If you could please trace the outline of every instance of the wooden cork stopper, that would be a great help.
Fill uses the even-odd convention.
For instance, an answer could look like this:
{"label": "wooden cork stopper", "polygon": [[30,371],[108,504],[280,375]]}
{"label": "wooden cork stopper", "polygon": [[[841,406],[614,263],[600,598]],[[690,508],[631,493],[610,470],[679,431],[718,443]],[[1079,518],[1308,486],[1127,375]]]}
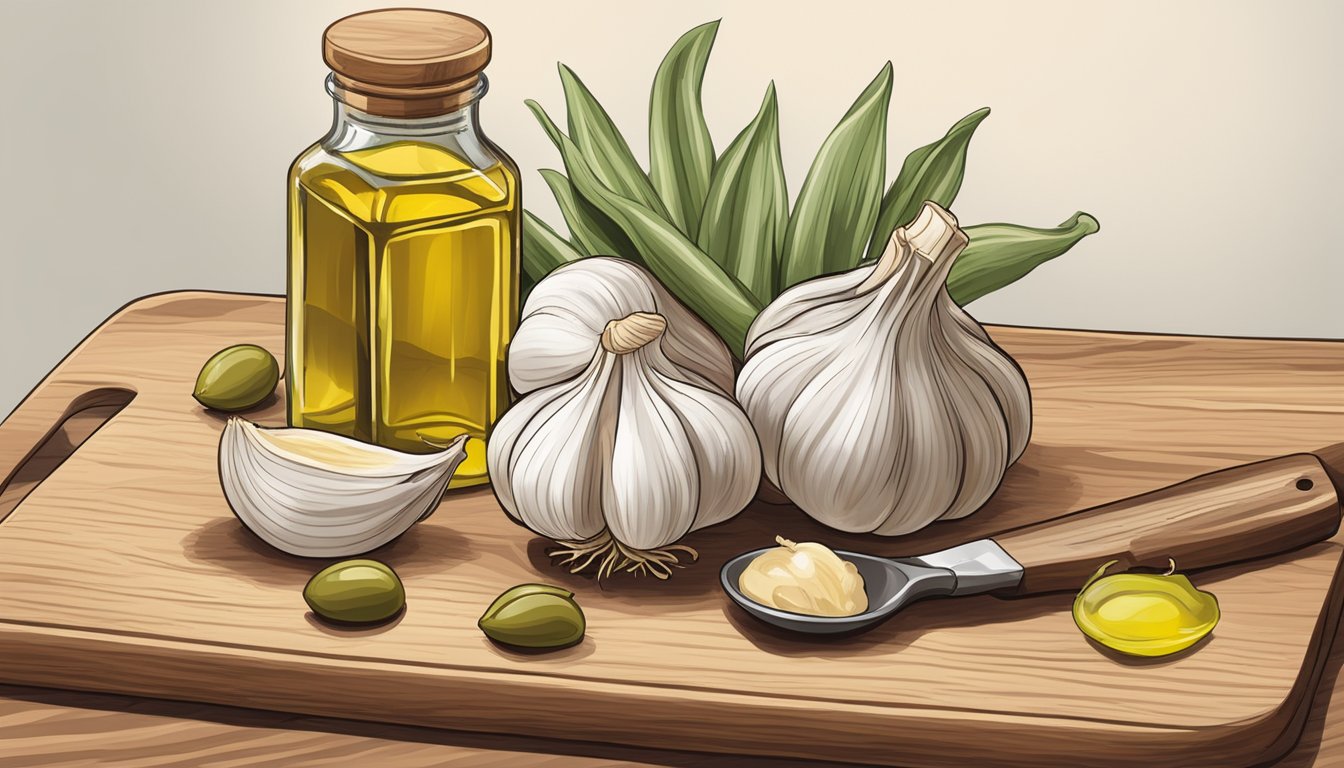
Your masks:
{"label": "wooden cork stopper", "polygon": [[481,73],[491,58],[491,37],[486,26],[468,16],[437,10],[399,8],[359,13],[337,20],[323,34],[323,59],[331,69],[340,99],[353,108],[380,116],[410,118],[445,114],[476,99]]}

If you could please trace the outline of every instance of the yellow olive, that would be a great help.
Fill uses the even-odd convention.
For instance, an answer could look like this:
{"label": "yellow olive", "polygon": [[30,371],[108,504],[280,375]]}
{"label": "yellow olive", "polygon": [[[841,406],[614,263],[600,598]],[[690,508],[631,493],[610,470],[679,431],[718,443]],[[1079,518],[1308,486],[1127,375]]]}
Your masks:
{"label": "yellow olive", "polygon": [[479,620],[478,625],[489,638],[503,644],[529,648],[560,648],[575,644],[583,638],[586,626],[585,616],[573,598],[573,593],[558,587],[541,584],[525,584],[508,589],[492,603]]}
{"label": "yellow olive", "polygon": [[221,411],[241,411],[258,405],[272,394],[280,377],[277,360],[266,350],[253,344],[241,344],[220,350],[205,363],[197,377],[193,397],[204,406]]}
{"label": "yellow olive", "polygon": [[304,599],[312,610],[321,617],[343,623],[371,623],[385,620],[397,614],[405,605],[405,589],[396,573],[384,563],[367,559],[353,559],[334,564],[320,571],[311,578],[303,592]]}

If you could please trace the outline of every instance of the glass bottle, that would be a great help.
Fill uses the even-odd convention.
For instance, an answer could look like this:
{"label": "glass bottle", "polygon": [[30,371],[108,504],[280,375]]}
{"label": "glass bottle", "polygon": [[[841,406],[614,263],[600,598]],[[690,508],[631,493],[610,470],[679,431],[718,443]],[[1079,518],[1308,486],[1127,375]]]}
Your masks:
{"label": "glass bottle", "polygon": [[483,135],[478,122],[478,103],[488,84],[482,72],[491,55],[489,31],[473,19],[441,11],[394,9],[356,14],[333,23],[324,34],[324,59],[332,71],[326,86],[336,105],[332,131],[294,160],[289,177],[289,252],[286,385],[291,426],[321,429],[407,452],[434,452],[459,434],[468,433],[467,456],[449,487],[486,483],[485,438],[509,402],[504,352],[516,325],[520,203],[517,165]]}

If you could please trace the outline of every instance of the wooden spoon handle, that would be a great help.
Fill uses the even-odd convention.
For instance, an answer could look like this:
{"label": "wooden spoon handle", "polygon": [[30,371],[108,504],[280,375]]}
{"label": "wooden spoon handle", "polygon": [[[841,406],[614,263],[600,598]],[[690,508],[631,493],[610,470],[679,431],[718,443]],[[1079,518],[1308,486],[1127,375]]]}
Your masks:
{"label": "wooden spoon handle", "polygon": [[1024,577],[1012,595],[1057,591],[1076,591],[1099,566],[1110,560],[1118,560],[1116,572],[1136,566],[1165,567],[1170,557],[1183,572],[1272,555],[1324,540],[1339,530],[1341,511],[1337,492],[1318,457],[1310,454],[1297,454],[1208,473],[1169,487],[1004,533],[993,538],[1024,568]]}

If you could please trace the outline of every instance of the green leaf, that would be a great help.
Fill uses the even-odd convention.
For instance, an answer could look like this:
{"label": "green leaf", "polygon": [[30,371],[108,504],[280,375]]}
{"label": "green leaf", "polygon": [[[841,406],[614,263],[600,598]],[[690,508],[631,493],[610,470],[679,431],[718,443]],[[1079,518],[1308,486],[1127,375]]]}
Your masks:
{"label": "green leaf", "polygon": [[953,265],[947,283],[950,296],[961,306],[1020,279],[1041,264],[1065,253],[1086,236],[1099,231],[1099,222],[1090,214],[1079,212],[1056,228],[1036,228],[997,223],[972,226],[965,229],[971,241]]}
{"label": "green leaf", "polygon": [[788,225],[781,267],[780,287],[786,287],[822,274],[850,268],[859,261],[877,218],[885,174],[885,153],[887,114],[892,84],[892,66],[889,61],[855,102],[824,142],[805,179]]}
{"label": "green leaf", "polygon": [[867,258],[877,258],[886,246],[896,228],[911,223],[925,201],[932,201],[946,208],[950,207],[958,194],[963,179],[968,144],[976,128],[990,112],[989,108],[982,108],[966,116],[952,127],[943,138],[913,151],[907,156],[897,177],[883,197],[880,211],[867,252]]}
{"label": "green leaf", "polygon": [[559,69],[566,100],[569,136],[587,161],[596,177],[608,188],[621,196],[640,203],[666,219],[668,212],[647,176],[637,163],[628,145],[608,114],[574,72],[561,63]]}
{"label": "green leaf", "polygon": [[669,220],[693,240],[697,237],[701,213],[715,162],[715,153],[701,103],[702,84],[708,59],[720,21],[713,21],[693,28],[679,38],[662,61],[654,80],[650,103],[649,125],[650,175],[652,185],[667,208]]}
{"label": "green leaf", "polygon": [[524,102],[558,151],[561,148],[560,131],[543,107],[537,101],[528,98]]}
{"label": "green leaf", "polygon": [[524,300],[532,287],[554,269],[564,264],[581,259],[583,255],[541,220],[529,211],[524,211],[522,215],[522,266],[520,302]]}
{"label": "green leaf", "polygon": [[604,186],[572,140],[561,135],[561,151],[572,183],[581,196],[591,201],[623,230],[643,258],[646,265],[669,290],[715,330],[738,358],[742,356],[747,328],[761,308],[749,292],[662,216],[640,203],[618,194]]}
{"label": "green leaf", "polygon": [[[633,247],[617,226],[593,205],[575,192],[572,185],[562,174],[544,168],[541,173],[555,197],[572,235],[588,255],[618,255],[638,261]],[[529,98],[525,103],[557,149],[561,149],[561,132],[542,106]]]}
{"label": "green leaf", "polygon": [[638,260],[632,245],[619,228],[588,201],[576,194],[571,183],[562,173],[549,169],[539,169],[540,173],[553,193],[571,235],[585,251],[585,255],[610,255],[627,257]]}
{"label": "green leaf", "polygon": [[735,277],[763,304],[772,300],[777,292],[775,282],[788,219],[788,199],[780,149],[778,115],[774,82],[767,89],[761,107],[753,120],[730,144],[716,164],[706,199],[698,240],[699,247]]}
{"label": "green leaf", "polygon": [[551,271],[561,265],[582,259],[585,256],[530,211],[524,211],[522,218],[523,222],[522,235],[522,268],[533,280],[538,281]]}

